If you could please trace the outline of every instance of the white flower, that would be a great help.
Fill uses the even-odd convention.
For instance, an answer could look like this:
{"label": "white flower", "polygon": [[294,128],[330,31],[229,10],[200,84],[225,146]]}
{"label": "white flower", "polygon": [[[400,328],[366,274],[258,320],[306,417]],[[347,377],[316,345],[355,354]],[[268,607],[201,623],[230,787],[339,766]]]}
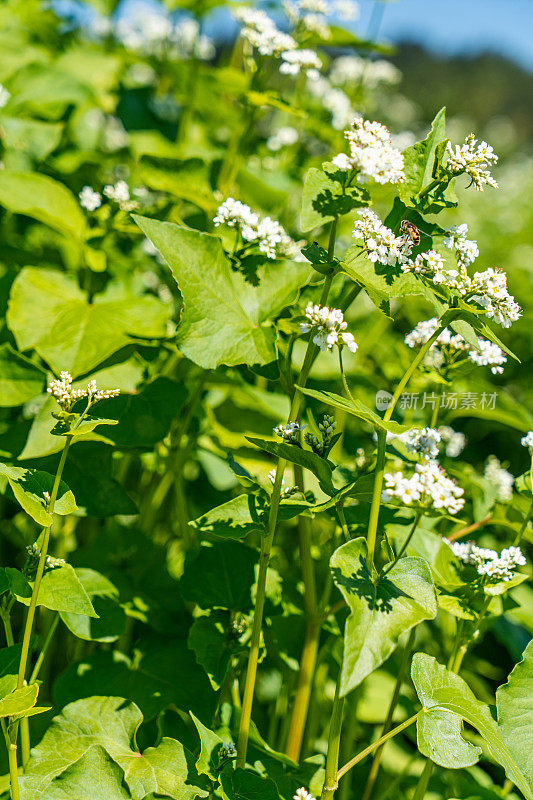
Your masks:
{"label": "white flower", "polygon": [[514,476],[501,466],[499,459],[495,455],[490,455],[486,462],[484,470],[484,478],[495,485],[498,490],[498,499],[505,502],[511,500],[513,495]]}
{"label": "white flower", "polygon": [[323,351],[331,351],[336,344],[340,347],[346,346],[350,352],[355,353],[358,347],[352,334],[346,331],[347,324],[341,310],[308,303],[305,314],[309,322],[300,322],[300,328],[303,333],[314,331],[312,341]]}
{"label": "white flower", "polygon": [[299,133],[294,127],[288,126],[282,126],[269,136],[266,143],[267,146],[271,151],[276,152],[287,146],[295,144],[299,138]]}
{"label": "white flower", "polygon": [[484,271],[475,273],[471,282],[472,299],[484,308],[488,317],[507,329],[512,323],[520,318],[522,312],[520,307],[509,293],[507,289],[507,277],[503,270],[489,268]]}
{"label": "white flower", "polygon": [[103,140],[103,146],[106,151],[113,152],[127,147],[129,143],[129,136],[122,122],[118,117],[112,116],[107,116],[104,123]]}
{"label": "white flower", "polygon": [[122,210],[129,211],[133,210],[138,207],[138,202],[130,199],[130,190],[128,184],[123,180],[119,180],[116,184],[112,185],[109,184],[104,187],[103,194],[110,199],[118,204]]}
{"label": "white flower", "polygon": [[370,261],[392,266],[398,263],[403,264],[408,263],[412,248],[412,240],[407,236],[395,236],[393,232],[383,224],[376,214],[367,208],[358,211],[360,218],[355,223],[352,235],[355,240],[363,240],[367,256]]}
{"label": "white flower", "polygon": [[445,540],[454,553],[464,564],[476,566],[478,574],[485,577],[490,581],[498,582],[503,581],[508,582],[514,578],[514,567],[526,565],[526,560],[519,547],[512,546],[501,551],[500,556],[495,550],[478,547],[474,542],[449,542]]}
{"label": "white flower", "polygon": [[330,77],[332,83],[340,86],[361,84],[370,89],[374,89],[381,84],[388,85],[396,85],[401,79],[401,72],[389,62],[380,59],[373,61],[354,55],[347,55],[335,59],[331,68]]}
{"label": "white flower", "polygon": [[438,430],[441,436],[441,440],[445,445],[445,454],[449,457],[454,458],[460,455],[466,445],[466,436],[461,432],[454,431],[450,426],[440,426]]}
{"label": "white flower", "polygon": [[296,422],[289,422],[285,425],[281,424],[274,428],[274,433],[285,442],[290,443],[299,443],[299,435],[303,427],[299,422],[295,421]]}
{"label": "white flower", "polygon": [[215,228],[223,224],[229,227],[238,229],[244,241],[257,246],[260,251],[265,254],[268,259],[274,259],[281,255],[298,259],[299,247],[286,232],[281,224],[269,217],[260,218],[256,213],[252,212],[249,206],[230,197],[219,206],[213,221]]}
{"label": "white flower", "polygon": [[477,190],[483,190],[485,184],[498,188],[498,184],[490,173],[489,167],[497,163],[498,157],[494,152],[492,147],[485,142],[478,143],[473,134],[469,134],[462,146],[456,144],[454,148],[448,140],[446,150],[448,158],[446,165],[447,170],[453,174],[467,173],[472,183]]}
{"label": "white flower", "polygon": [[405,175],[403,171],[404,161],[402,153],[393,146],[388,128],[380,123],[357,118],[352,121],[351,129],[345,131],[345,136],[349,143],[350,153],[348,158],[349,168],[357,171],[358,180],[363,182],[373,179],[380,184],[391,183],[398,183],[405,180]]}
{"label": "white flower", "polygon": [[233,16],[242,24],[241,35],[262,55],[269,56],[273,55],[278,56],[284,51],[297,48],[297,44],[291,36],[278,30],[273,20],[262,10],[245,7],[240,7],[233,12]]}
{"label": "white flower", "polygon": [[80,206],[90,211],[94,211],[101,206],[102,200],[100,193],[94,190],[90,186],[86,185],[79,193]]}
{"label": "white flower", "polygon": [[355,2],[355,0],[333,0],[333,13],[341,19],[345,21],[358,21],[360,14],[360,10],[359,3]]}
{"label": "white flower", "polygon": [[314,796],[309,793],[304,787],[298,789],[293,797],[293,800],[315,800]]}
{"label": "white flower", "polygon": [[217,227],[223,224],[232,228],[238,227],[243,228],[256,228],[259,220],[258,215],[252,212],[249,206],[229,196],[218,208],[215,216],[213,220],[214,225]]}
{"label": "white flower", "polygon": [[525,436],[521,438],[521,445],[525,447],[532,448],[533,448],[533,431],[529,431]]}
{"label": "white flower", "polygon": [[99,400],[114,397],[120,394],[120,389],[114,389],[98,390],[95,381],[91,380],[85,388],[73,389],[72,384],[73,379],[71,375],[68,371],[62,371],[59,378],[51,381],[46,391],[52,395],[63,409],[68,411],[76,400],[87,397],[89,405]]}
{"label": "white flower", "polygon": [[382,493],[382,501],[387,502],[393,499],[398,499],[408,506],[413,502],[419,502],[422,506],[432,508],[436,510],[443,509],[450,514],[455,514],[463,508],[464,502],[463,495],[465,491],[455,483],[435,461],[428,461],[416,465],[414,474],[410,477],[405,477],[402,472],[386,473],[384,477],[385,487]]}
{"label": "white flower", "polygon": [[439,453],[439,444],[441,440],[441,433],[436,429],[426,427],[422,429],[414,428],[401,434],[396,438],[403,442],[409,452],[416,453],[427,459],[433,459],[437,457]]}
{"label": "white flower", "polygon": [[[459,334],[453,334],[447,327],[432,345],[425,363],[432,364],[438,369],[445,363],[451,360],[444,357],[444,351],[449,356],[453,356],[454,361],[457,361],[457,354],[462,351],[468,359],[477,365],[490,366],[493,374],[503,374],[503,366],[507,360],[505,353],[499,346],[481,337],[478,336],[479,350],[475,349]],[[406,335],[404,341],[411,348],[421,346],[434,334],[438,326],[438,320],[436,317],[425,321],[421,321],[410,333]]]}
{"label": "white flower", "polygon": [[1,108],[5,107],[9,100],[11,96],[11,94],[1,83],[0,85],[0,108]]}
{"label": "white flower", "polygon": [[298,75],[302,70],[311,79],[316,79],[322,66],[322,63],[314,51],[307,49],[297,50],[291,49],[281,52],[282,62],[279,69],[281,74]]}
{"label": "white flower", "polygon": [[476,241],[467,239],[466,235],[468,231],[468,227],[466,223],[456,226],[452,226],[448,232],[449,236],[443,240],[444,246],[450,249],[455,249],[455,253],[457,264],[461,267],[465,267],[474,262],[479,255],[479,251]]}

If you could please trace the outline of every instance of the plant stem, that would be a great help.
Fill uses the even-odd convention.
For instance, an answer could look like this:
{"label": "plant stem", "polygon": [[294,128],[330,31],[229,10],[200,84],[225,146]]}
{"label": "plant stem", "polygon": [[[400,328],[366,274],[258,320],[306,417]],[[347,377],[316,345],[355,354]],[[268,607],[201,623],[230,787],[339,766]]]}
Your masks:
{"label": "plant stem", "polygon": [[374,565],[374,558],[378,523],[384,474],[386,442],[386,430],[380,429],[377,433],[377,457],[369,522],[367,537],[367,545],[368,549],[367,562],[370,572],[372,572]]}
{"label": "plant stem", "polygon": [[445,329],[445,326],[440,326],[421,348],[415,357],[399,383],[384,415],[384,421],[389,421],[391,418],[398,400],[403,392],[407,384],[417,368],[423,360],[432,345]]}
{"label": "plant stem", "polygon": [[440,182],[439,180],[434,179],[430,184],[424,188],[423,188],[419,194],[419,198],[421,198],[427,195],[428,194],[441,183]]}
{"label": "plant stem", "polygon": [[422,773],[419,779],[415,793],[412,798],[412,800],[424,800],[431,775],[434,767],[434,763],[429,759],[427,759]]}
{"label": "plant stem", "polygon": [[11,623],[10,615],[10,611],[6,609],[3,609],[0,615],[2,619],[2,622],[4,627],[6,639],[6,643],[8,647],[13,646],[14,640]]}
{"label": "plant stem", "polygon": [[532,498],[528,509],[524,518],[523,522],[517,535],[513,543],[513,546],[518,546],[528,526],[530,520],[533,514],[533,498]]}
{"label": "plant stem", "polygon": [[[17,683],[17,689],[22,688],[25,680],[29,651],[30,642],[40,586],[44,570],[50,537],[51,525],[43,529],[43,538],[38,566],[26,619],[23,637],[21,657],[19,667]],[[71,441],[71,437],[67,435],[66,439],[55,478],[48,508],[48,513],[53,514],[55,504],[63,471]]]}
{"label": "plant stem", "polygon": [[433,408],[430,423],[430,428],[435,428],[437,423],[439,413],[442,401],[442,387],[441,385],[439,392],[436,403]]}
{"label": "plant stem", "polygon": [[339,366],[344,390],[348,398],[353,402],[355,402],[351,392],[347,383],[343,365],[342,353],[342,349],[340,346],[338,350],[339,360]]}
{"label": "plant stem", "polygon": [[394,560],[387,568],[383,570],[381,574],[382,579],[397,563],[407,548],[415,532],[420,520],[422,513],[421,511],[417,511],[411,528],[398,553]]}
{"label": "plant stem", "polygon": [[18,777],[17,750],[17,745],[9,740],[9,736],[7,735],[6,740],[8,752],[9,771],[10,777],[11,800],[20,800]]}
{"label": "plant stem", "polygon": [[340,774],[338,776],[338,764],[343,715],[343,711],[345,698],[340,696],[340,689],[342,669],[341,665],[337,681],[330,724],[325,772],[325,777],[324,784],[321,796],[321,800],[327,800],[333,797],[338,785]]}
{"label": "plant stem", "polygon": [[344,765],[337,773],[337,781],[352,768],[377,748],[381,746],[387,741],[395,736],[404,730],[416,721],[419,711],[411,717],[391,730],[386,734],[378,739],[362,751],[356,756]]}
{"label": "plant stem", "polygon": [[[384,723],[380,738],[383,738],[391,729],[394,714],[398,701],[405,674],[415,637],[415,628],[412,628],[408,639],[403,651],[401,660],[393,693],[389,706],[386,719]],[[362,800],[368,800],[371,796],[379,770],[380,762],[384,744],[381,744],[375,752],[363,795]]]}
{"label": "plant stem", "polygon": [[41,651],[38,657],[28,682],[30,686],[37,680],[40,670],[46,656],[48,649],[58,625],[60,619],[59,614],[56,614],[51,623],[42,646]]}
{"label": "plant stem", "polygon": [[[271,499],[267,534],[263,537],[259,561],[255,604],[251,638],[238,737],[236,767],[245,767],[250,724],[262,626],[268,564],[275,535],[281,492],[281,488],[286,461],[280,458],[277,464],[274,484]],[[295,386],[295,390],[291,404],[288,421],[293,421],[298,417],[303,401],[303,395],[297,388],[305,386],[310,370],[318,350],[311,338],[308,344],[301,371]],[[332,281],[332,275],[328,275],[325,280],[320,300],[320,305],[325,305]],[[336,225],[335,219],[331,226],[329,252],[334,252]]]}

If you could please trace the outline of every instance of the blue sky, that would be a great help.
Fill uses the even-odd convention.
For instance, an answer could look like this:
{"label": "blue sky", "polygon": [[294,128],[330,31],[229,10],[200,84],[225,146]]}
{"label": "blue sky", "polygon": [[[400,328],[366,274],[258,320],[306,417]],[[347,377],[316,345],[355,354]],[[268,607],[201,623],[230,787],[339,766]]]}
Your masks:
{"label": "blue sky", "polygon": [[[428,49],[445,54],[475,54],[484,50],[492,50],[507,56],[533,72],[533,0],[394,0],[386,2],[379,35],[393,42],[408,39],[425,45]],[[366,32],[374,0],[360,0],[362,14],[358,29]]]}

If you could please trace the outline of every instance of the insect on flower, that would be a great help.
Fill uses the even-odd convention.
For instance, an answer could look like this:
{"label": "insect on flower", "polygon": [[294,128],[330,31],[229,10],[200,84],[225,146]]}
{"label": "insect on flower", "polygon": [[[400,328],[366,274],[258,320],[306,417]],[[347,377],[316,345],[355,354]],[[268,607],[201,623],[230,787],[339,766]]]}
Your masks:
{"label": "insect on flower", "polygon": [[419,230],[413,223],[406,219],[403,219],[400,224],[400,228],[405,235],[409,237],[414,246],[420,245],[421,235],[431,238],[424,232]]}

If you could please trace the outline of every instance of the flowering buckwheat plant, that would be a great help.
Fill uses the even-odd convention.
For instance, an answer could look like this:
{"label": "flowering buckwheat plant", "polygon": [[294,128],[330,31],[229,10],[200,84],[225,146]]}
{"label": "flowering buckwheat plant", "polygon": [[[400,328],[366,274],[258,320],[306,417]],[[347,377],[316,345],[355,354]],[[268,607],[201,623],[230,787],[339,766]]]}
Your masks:
{"label": "flowering buckwheat plant", "polygon": [[[373,37],[384,3],[377,3],[370,25],[359,23],[353,0],[286,0],[278,4],[232,4],[233,25],[216,28],[225,4],[150,2],[68,4],[35,1],[2,3],[0,203],[2,326],[0,349],[0,502],[2,509],[0,588],[0,719],[6,750],[0,800],[203,798],[254,800],[438,800],[511,797],[532,800],[531,771],[533,653],[529,579],[533,530],[529,266],[533,177],[520,72],[498,61],[490,78],[463,62],[458,72],[440,64],[438,86],[427,68],[422,95],[412,58],[399,57],[404,76]],[[466,98],[476,96],[493,113],[482,128],[506,156],[504,165],[477,133],[456,147],[448,137],[463,124]],[[442,108],[428,127],[427,102],[445,89],[458,113],[449,126]]]}

